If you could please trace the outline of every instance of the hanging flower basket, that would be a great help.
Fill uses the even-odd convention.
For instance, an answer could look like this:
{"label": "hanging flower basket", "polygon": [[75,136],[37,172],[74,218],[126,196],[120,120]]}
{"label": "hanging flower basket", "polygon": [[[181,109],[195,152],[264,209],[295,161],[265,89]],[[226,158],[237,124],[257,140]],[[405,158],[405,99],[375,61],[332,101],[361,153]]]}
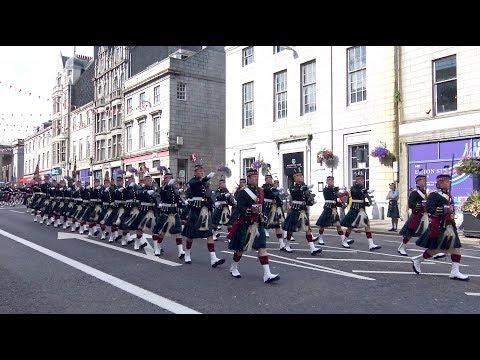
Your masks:
{"label": "hanging flower basket", "polygon": [[321,164],[322,166],[324,162],[326,166],[330,168],[336,168],[338,164],[338,158],[336,155],[335,156],[331,150],[323,149],[317,153],[317,163]]}
{"label": "hanging flower basket", "polygon": [[480,174],[480,159],[476,158],[468,157],[464,157],[466,158],[463,158],[461,163],[456,167],[455,168],[458,174]]}
{"label": "hanging flower basket", "polygon": [[385,144],[381,142],[381,146],[377,146],[370,154],[373,158],[374,157],[378,158],[381,164],[387,166],[392,166],[394,161],[397,160],[395,156],[391,151],[387,149]]}

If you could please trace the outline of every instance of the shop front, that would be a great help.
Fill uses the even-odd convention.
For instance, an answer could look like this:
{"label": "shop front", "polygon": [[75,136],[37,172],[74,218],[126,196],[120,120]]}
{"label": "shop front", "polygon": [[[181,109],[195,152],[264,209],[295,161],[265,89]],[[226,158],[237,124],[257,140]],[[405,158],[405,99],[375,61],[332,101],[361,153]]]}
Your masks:
{"label": "shop front", "polygon": [[[129,157],[130,158],[124,158],[124,170],[127,171],[131,167],[133,167],[139,171],[143,168],[147,168],[154,181],[160,184],[161,180],[161,175],[158,169],[159,166],[164,166],[169,168],[169,151],[159,151],[152,153]],[[138,182],[138,177],[136,179]]]}
{"label": "shop front", "polygon": [[79,170],[79,180],[83,183],[81,184],[85,184],[86,182],[90,183],[90,178],[91,174],[90,169],[81,169],[83,170]]}
{"label": "shop front", "polygon": [[[414,144],[408,144],[408,189],[415,188],[415,176],[423,172],[427,177],[427,187],[430,192],[436,190],[436,175],[443,173],[452,173],[452,193],[454,200],[457,214],[461,214],[461,207],[473,190],[479,190],[478,177],[467,174],[458,174],[455,169],[461,161],[462,158],[468,156],[480,156],[480,138],[466,138],[466,139],[447,141],[442,141]],[[453,172],[452,169],[452,158],[453,160]]]}

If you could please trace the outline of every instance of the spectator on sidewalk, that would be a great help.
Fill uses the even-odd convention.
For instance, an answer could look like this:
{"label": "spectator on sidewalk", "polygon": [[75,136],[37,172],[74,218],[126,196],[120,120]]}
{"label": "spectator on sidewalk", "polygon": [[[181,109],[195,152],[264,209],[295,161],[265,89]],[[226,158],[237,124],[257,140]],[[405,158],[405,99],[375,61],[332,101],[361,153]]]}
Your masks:
{"label": "spectator on sidewalk", "polygon": [[397,231],[399,215],[398,201],[399,197],[399,192],[396,188],[396,183],[389,183],[390,189],[386,198],[389,202],[388,208],[387,217],[390,217],[392,222],[392,228],[388,231]]}

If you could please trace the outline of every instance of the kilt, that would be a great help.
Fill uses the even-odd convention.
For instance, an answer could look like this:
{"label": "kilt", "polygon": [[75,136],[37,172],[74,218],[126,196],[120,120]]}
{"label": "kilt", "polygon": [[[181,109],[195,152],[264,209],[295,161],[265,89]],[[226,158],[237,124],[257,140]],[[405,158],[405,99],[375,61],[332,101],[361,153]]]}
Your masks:
{"label": "kilt", "polygon": [[431,217],[430,220],[430,224],[426,231],[417,239],[416,244],[418,246],[429,249],[436,249],[447,250],[453,248],[460,248],[461,245],[456,226],[454,223],[446,226],[444,229],[442,225],[442,220],[438,217]]}
{"label": "kilt", "polygon": [[230,210],[228,205],[224,205],[221,207],[215,207],[213,211],[212,218],[212,224],[217,225],[226,225],[229,223],[230,219],[230,214],[231,216]]}
{"label": "kilt", "polygon": [[350,209],[346,215],[341,222],[341,226],[349,228],[364,228],[365,226],[369,226],[369,220],[364,208],[359,209],[351,208]]}
{"label": "kilt", "polygon": [[46,199],[39,205],[39,209],[41,212],[45,212],[48,208],[51,202],[51,200],[50,199]]}
{"label": "kilt", "polygon": [[95,209],[95,204],[90,203],[85,206],[85,210],[81,216],[80,220],[83,221],[89,222],[93,213]]}
{"label": "kilt", "polygon": [[90,216],[89,221],[95,222],[95,223],[99,222],[101,213],[102,213],[103,209],[102,205],[100,204],[96,204],[94,205],[94,209],[92,212]]}
{"label": "kilt", "polygon": [[133,230],[140,230],[144,232],[152,233],[153,229],[155,228],[156,222],[156,213],[155,215],[156,210],[153,206],[148,208],[143,208],[140,212],[135,221],[133,222],[132,227]]}
{"label": "kilt", "polygon": [[120,219],[120,221],[119,228],[125,231],[132,230],[137,230],[140,219],[139,219],[137,223],[138,216],[140,213],[139,206],[135,205],[133,207],[129,208],[127,208],[125,213],[124,213]]}
{"label": "kilt", "polygon": [[85,210],[85,206],[82,202],[82,204],[76,206],[76,210],[72,217],[77,220],[79,220],[79,219]]}
{"label": "kilt", "polygon": [[[213,235],[212,229],[212,225],[211,212],[206,207],[200,208],[196,208],[192,207],[189,212],[186,223],[181,234],[186,237],[191,239],[200,238],[205,238]],[[205,220],[200,219],[200,214],[202,209],[207,209],[208,214]],[[206,230],[198,230],[203,226],[209,228]]]}
{"label": "kilt", "polygon": [[398,205],[398,201],[396,200],[390,200],[389,203],[388,207],[387,216],[388,217],[396,219],[396,218],[400,218]]}
{"label": "kilt", "polygon": [[54,207],[56,206],[57,202],[56,200],[51,199],[49,202],[49,203],[46,207],[44,211],[44,213],[48,215],[49,214],[51,214]]}
{"label": "kilt", "polygon": [[63,206],[63,200],[59,199],[57,200],[56,200],[54,205],[51,210],[51,214],[52,213],[56,215],[58,213],[58,209],[62,206]]}
{"label": "kilt", "polygon": [[[237,251],[246,251],[246,247],[249,241],[249,238],[251,235],[248,230],[251,225],[247,222],[239,224],[237,229],[234,223],[234,228],[228,237],[230,240],[228,247],[230,250]],[[258,250],[262,248],[266,248],[266,232],[264,226],[258,225],[258,233],[253,242],[252,247],[253,249]]]}
{"label": "kilt", "polygon": [[113,221],[116,219],[116,214],[118,210],[118,209],[111,205],[107,205],[105,210],[103,209],[101,214],[100,215],[101,219],[100,220],[100,224],[108,226],[111,226]]}
{"label": "kilt", "polygon": [[81,210],[81,204],[76,204],[74,201],[73,204],[72,208],[69,207],[70,210],[68,210],[67,216],[71,218],[74,218],[75,214]]}
{"label": "kilt", "polygon": [[279,206],[275,204],[268,203],[264,203],[262,207],[262,212],[264,216],[266,219],[267,226],[265,226],[269,229],[275,229],[280,228],[283,223],[285,220],[285,216],[283,211],[283,207]]}
{"label": "kilt", "polygon": [[236,206],[232,206],[230,219],[228,224],[226,225],[232,226],[239,217],[239,213],[236,210]]}
{"label": "kilt", "polygon": [[67,216],[68,212],[70,211],[73,206],[73,202],[72,202],[68,200],[66,201],[65,201],[62,208],[58,210],[59,214],[63,216]]}
{"label": "kilt", "polygon": [[162,233],[166,236],[180,234],[182,230],[180,215],[177,213],[171,213],[159,212],[156,219],[156,223],[153,229],[153,234],[158,234]]}
{"label": "kilt", "polygon": [[[309,228],[310,227],[308,211],[306,210],[292,209],[288,214],[285,220],[282,228],[284,231],[291,232],[306,231],[302,223],[304,222],[304,225]],[[304,221],[301,221],[303,217]]]}
{"label": "kilt", "polygon": [[33,207],[36,210],[41,210],[41,209],[44,205],[45,201],[47,201],[48,200],[44,197],[40,197]]}
{"label": "kilt", "polygon": [[420,213],[416,214],[414,213],[409,217],[400,231],[400,235],[407,237],[418,237],[422,235],[427,229],[429,223],[428,219],[428,215],[425,213]]}
{"label": "kilt", "polygon": [[318,219],[316,223],[316,225],[323,228],[333,226],[340,226],[340,220],[337,208],[335,206],[334,208],[330,207],[326,207]]}

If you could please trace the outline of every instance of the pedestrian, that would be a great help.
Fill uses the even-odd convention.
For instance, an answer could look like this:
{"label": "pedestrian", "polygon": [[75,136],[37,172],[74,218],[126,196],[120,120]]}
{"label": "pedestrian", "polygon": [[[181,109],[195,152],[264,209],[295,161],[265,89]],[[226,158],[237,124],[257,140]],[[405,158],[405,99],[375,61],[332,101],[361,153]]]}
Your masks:
{"label": "pedestrian", "polygon": [[398,201],[399,197],[399,192],[396,187],[396,184],[397,183],[393,182],[389,184],[390,189],[387,195],[386,199],[389,200],[387,215],[387,217],[391,217],[392,227],[389,231],[397,231],[399,215]]}
{"label": "pedestrian", "polygon": [[450,192],[452,177],[448,174],[439,174],[436,179],[436,184],[437,190],[429,194],[427,198],[426,209],[429,215],[429,225],[427,229],[416,241],[416,245],[426,249],[423,254],[412,258],[414,273],[421,274],[421,262],[425,259],[429,259],[434,255],[440,253],[447,253],[451,254],[452,267],[451,269],[450,278],[465,281],[469,280],[469,276],[460,273],[459,268],[461,257],[461,243],[458,234],[454,218],[455,214],[453,198]]}

